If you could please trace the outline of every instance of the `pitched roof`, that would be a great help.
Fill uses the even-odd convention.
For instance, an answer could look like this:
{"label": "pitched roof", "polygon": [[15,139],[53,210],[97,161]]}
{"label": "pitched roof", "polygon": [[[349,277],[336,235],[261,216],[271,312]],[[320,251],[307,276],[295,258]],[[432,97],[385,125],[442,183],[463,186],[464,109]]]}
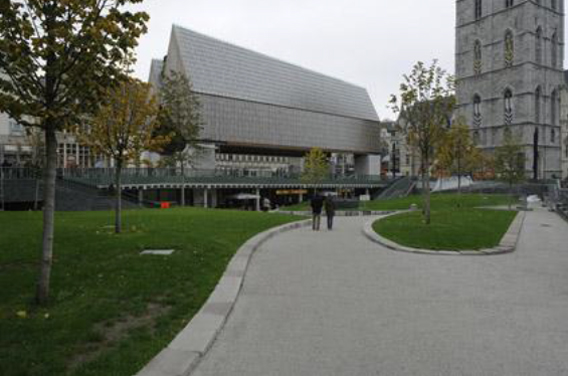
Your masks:
{"label": "pitched roof", "polygon": [[367,92],[364,88],[240,47],[201,34],[175,25],[172,32],[172,40],[180,62],[192,82],[195,92],[270,104],[355,118],[378,121],[378,116]]}

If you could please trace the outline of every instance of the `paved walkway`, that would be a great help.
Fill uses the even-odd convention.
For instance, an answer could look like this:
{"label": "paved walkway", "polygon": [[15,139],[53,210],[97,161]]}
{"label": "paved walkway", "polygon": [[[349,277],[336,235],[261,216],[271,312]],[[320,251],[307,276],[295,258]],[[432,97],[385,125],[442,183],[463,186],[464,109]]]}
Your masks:
{"label": "paved walkway", "polygon": [[360,234],[366,218],[339,218],[337,231],[316,233],[303,229],[284,234],[267,243],[253,258],[242,293],[228,322],[210,351],[192,375],[199,376],[334,376],[410,375],[429,376],[541,376],[568,375],[568,224],[555,215],[540,209],[527,215],[518,251],[507,255],[482,257],[413,255],[383,249]]}

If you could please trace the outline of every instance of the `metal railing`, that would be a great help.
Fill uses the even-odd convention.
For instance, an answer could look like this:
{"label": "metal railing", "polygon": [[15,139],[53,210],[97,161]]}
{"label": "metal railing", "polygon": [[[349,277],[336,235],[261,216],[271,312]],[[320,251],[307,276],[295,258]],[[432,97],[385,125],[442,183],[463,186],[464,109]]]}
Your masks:
{"label": "metal railing", "polygon": [[[288,184],[292,185],[296,184],[311,184],[304,181],[301,174],[297,174],[267,171],[246,171],[204,170],[172,168],[129,168],[122,170],[121,179],[124,185],[178,184]],[[109,186],[114,184],[115,174],[115,169],[103,168],[93,169],[72,169],[60,170],[58,174],[61,178],[93,186]],[[370,185],[377,184],[387,184],[392,181],[377,175],[338,175],[330,174],[316,184],[320,185],[341,184]]]}

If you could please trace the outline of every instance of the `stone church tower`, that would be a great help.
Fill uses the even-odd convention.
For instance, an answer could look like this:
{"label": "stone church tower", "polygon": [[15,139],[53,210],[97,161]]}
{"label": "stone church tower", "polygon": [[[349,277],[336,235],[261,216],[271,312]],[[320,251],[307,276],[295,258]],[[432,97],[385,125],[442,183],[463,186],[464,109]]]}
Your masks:
{"label": "stone church tower", "polygon": [[456,55],[456,74],[458,114],[463,116],[472,129],[473,137],[481,148],[490,151],[501,145],[506,127],[522,140],[525,150],[527,178],[532,178],[536,171],[538,178],[548,178],[561,175],[561,146],[560,105],[561,91],[564,86],[564,0],[457,0]]}

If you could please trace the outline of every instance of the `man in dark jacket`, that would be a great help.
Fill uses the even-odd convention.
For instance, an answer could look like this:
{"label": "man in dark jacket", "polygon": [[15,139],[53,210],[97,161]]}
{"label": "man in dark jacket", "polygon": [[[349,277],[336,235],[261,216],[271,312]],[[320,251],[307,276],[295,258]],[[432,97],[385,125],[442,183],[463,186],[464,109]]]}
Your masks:
{"label": "man in dark jacket", "polygon": [[336,207],[335,202],[332,195],[328,195],[325,200],[325,210],[327,218],[327,222],[328,230],[332,230]]}
{"label": "man in dark jacket", "polygon": [[323,197],[319,196],[321,195],[316,194],[312,199],[311,201],[311,205],[313,217],[313,230],[315,231],[319,231],[320,229],[321,219],[321,215],[324,202]]}

